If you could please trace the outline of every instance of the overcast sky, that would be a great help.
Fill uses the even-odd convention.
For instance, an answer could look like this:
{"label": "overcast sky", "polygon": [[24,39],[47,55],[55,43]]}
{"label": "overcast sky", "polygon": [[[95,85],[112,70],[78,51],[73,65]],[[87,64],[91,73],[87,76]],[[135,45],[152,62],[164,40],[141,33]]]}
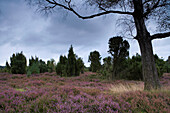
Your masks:
{"label": "overcast sky", "polygon": [[[117,36],[121,29],[116,27],[116,22],[117,16],[113,15],[87,20],[82,20],[78,18],[71,13],[60,12],[55,12],[47,17],[40,13],[36,12],[34,7],[30,7],[26,4],[25,0],[0,0],[0,65],[5,65],[6,60],[10,62],[10,57],[14,53],[23,51],[24,55],[27,57],[27,61],[32,56],[37,56],[41,59],[46,61],[53,58],[58,62],[59,56],[68,54],[68,50],[71,44],[73,45],[74,51],[79,57],[83,58],[84,63],[88,66],[89,65],[88,60],[88,56],[90,52],[95,50],[99,51],[102,57],[103,58],[110,55],[107,53],[108,49],[108,39],[114,36]],[[165,38],[167,39],[157,40],[153,41],[154,51],[158,56],[162,57],[166,60],[170,54],[170,38]],[[131,46],[130,51],[130,56],[137,54],[135,53],[140,53],[138,43],[134,40],[128,40]],[[152,27],[149,28],[152,29]]]}

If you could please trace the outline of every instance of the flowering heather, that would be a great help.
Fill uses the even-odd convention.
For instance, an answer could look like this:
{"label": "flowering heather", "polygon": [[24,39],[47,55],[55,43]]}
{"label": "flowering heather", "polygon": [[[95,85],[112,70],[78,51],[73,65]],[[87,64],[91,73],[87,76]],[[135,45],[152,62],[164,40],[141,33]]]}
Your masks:
{"label": "flowering heather", "polygon": [[[16,112],[23,113],[38,112],[47,113],[45,112],[52,113],[60,112],[63,113],[97,113],[133,113],[140,112],[145,113],[143,112],[156,113],[168,113],[170,110],[170,101],[169,96],[170,96],[169,92],[169,88],[167,92],[155,92],[137,91],[125,92],[120,94],[111,92],[110,87],[120,83],[125,85],[129,84],[133,85],[133,84],[141,86],[144,83],[137,81],[128,81],[120,80],[112,82],[106,81],[101,80],[95,73],[86,72],[80,76],[67,78],[58,76],[54,73],[45,73],[37,75],[33,75],[27,78],[26,75],[13,75],[5,73],[0,75],[0,113],[11,113]],[[164,88],[168,87],[170,79],[170,76],[165,76],[160,80]]]}

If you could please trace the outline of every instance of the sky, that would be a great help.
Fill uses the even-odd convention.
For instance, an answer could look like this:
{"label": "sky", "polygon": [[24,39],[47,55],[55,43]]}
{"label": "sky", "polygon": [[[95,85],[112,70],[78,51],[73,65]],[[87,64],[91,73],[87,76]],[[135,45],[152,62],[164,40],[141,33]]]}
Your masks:
{"label": "sky", "polygon": [[[27,60],[33,56],[37,56],[41,59],[45,61],[50,60],[52,57],[57,63],[60,55],[67,55],[71,44],[73,45],[74,52],[80,57],[82,58],[86,66],[89,66],[88,57],[90,53],[95,50],[99,51],[102,58],[109,56],[108,52],[108,41],[111,37],[118,36],[123,29],[123,28],[117,26],[116,21],[119,16],[117,15],[112,15],[94,18],[95,19],[84,20],[80,19],[71,13],[60,10],[49,15],[45,15],[41,12],[37,12],[35,7],[30,6],[23,0],[0,0],[0,65],[4,66],[6,61],[10,62],[10,58],[13,53],[17,53],[23,51],[23,54],[26,56]],[[170,38],[167,38],[159,40],[153,40],[153,46],[154,54],[156,54],[160,57],[164,58],[166,60],[170,54]],[[127,39],[130,44],[130,56],[135,55],[136,53],[140,54],[140,50],[137,41],[133,39]],[[150,29],[154,28],[154,24],[147,27]]]}

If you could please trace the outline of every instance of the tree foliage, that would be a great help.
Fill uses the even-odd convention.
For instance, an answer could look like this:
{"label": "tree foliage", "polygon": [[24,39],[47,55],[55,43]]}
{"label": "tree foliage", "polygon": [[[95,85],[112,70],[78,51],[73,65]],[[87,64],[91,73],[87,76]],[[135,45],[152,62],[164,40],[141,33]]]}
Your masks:
{"label": "tree foliage", "polygon": [[[48,68],[49,68],[45,62],[45,60],[44,62],[41,58],[39,61],[39,58],[35,56],[35,58],[33,57],[32,56],[30,60],[29,58],[29,65],[28,72],[30,67],[31,70],[33,63],[35,68],[37,65],[38,65],[39,70],[38,68],[39,71],[36,71],[40,73],[48,72]],[[35,65],[36,63],[36,66]],[[33,74],[33,73],[32,72],[32,74]]]}
{"label": "tree foliage", "polygon": [[[130,57],[124,59],[119,66],[116,71],[117,79],[121,79],[134,80],[143,80],[142,71],[141,54],[140,56],[137,52],[135,56],[134,54],[131,59]],[[169,60],[165,61],[164,60],[160,58],[155,54],[154,56],[156,61],[156,67],[158,71],[159,77],[162,77],[163,73],[170,73],[170,63],[169,65],[168,61]],[[110,76],[112,73],[112,63],[114,63],[109,61],[111,60],[107,60],[110,62],[108,64],[106,61],[107,57],[102,60],[105,60],[103,65],[102,66],[101,73],[104,77],[102,78],[106,78],[110,80],[111,79]],[[106,65],[109,64],[111,65]]]}
{"label": "tree foliage", "polygon": [[8,62],[6,60],[6,66],[5,67],[7,72],[10,72],[11,70],[11,68]]}
{"label": "tree foliage", "polygon": [[74,53],[72,45],[71,46],[68,53],[67,67],[67,75],[68,77],[73,76],[77,75],[76,74],[76,55]]}
{"label": "tree foliage", "polygon": [[112,74],[112,62],[113,64],[112,59],[109,55],[108,57],[103,58],[103,63],[102,67],[100,71],[101,73],[104,77],[105,78],[110,80],[111,78],[110,74],[111,76]]}
{"label": "tree foliage", "polygon": [[129,43],[121,37],[117,36],[117,37],[110,38],[109,41],[109,50],[108,52],[112,55],[113,59],[112,68],[112,80],[116,78],[116,71],[117,69],[121,64],[125,58],[129,56],[129,51],[128,51],[130,47]]}
{"label": "tree foliage", "polygon": [[76,73],[77,77],[80,73],[84,73],[84,63],[82,59],[83,58],[76,58]]}
{"label": "tree foliage", "polygon": [[39,74],[40,73],[39,62],[33,62],[31,66],[28,67],[27,73],[27,77],[29,77],[33,74]]}
{"label": "tree foliage", "polygon": [[10,62],[11,68],[11,73],[14,74],[25,74],[26,72],[26,65],[27,61],[26,63],[26,58],[23,54],[22,51],[21,53],[17,53],[12,55],[12,57],[10,57],[11,64]]}
{"label": "tree foliage", "polygon": [[68,58],[65,56],[60,55],[62,56],[60,56],[59,61],[57,64],[56,69],[56,73],[60,75],[61,76],[65,76],[70,77],[75,76],[79,76],[80,72],[83,73],[84,71],[84,64],[82,59],[80,58],[74,53],[72,45],[71,46],[69,49],[68,54]]}
{"label": "tree foliage", "polygon": [[51,72],[49,73],[54,72],[55,72],[55,60],[53,59],[47,61],[48,72]]}
{"label": "tree foliage", "polygon": [[61,76],[67,76],[66,68],[67,62],[67,58],[68,57],[64,56],[61,55],[59,59],[59,63],[58,61],[56,68],[56,73],[60,75]]}
{"label": "tree foliage", "polygon": [[101,67],[101,61],[100,63],[101,57],[101,56],[99,52],[95,50],[96,51],[90,52],[90,53],[88,61],[91,62],[90,67],[90,71],[95,72],[99,71]]}

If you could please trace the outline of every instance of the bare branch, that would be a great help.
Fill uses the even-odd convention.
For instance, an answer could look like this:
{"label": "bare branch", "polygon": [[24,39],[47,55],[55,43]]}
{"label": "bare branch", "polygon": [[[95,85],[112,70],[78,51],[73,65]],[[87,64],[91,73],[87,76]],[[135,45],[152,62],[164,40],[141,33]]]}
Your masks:
{"label": "bare branch", "polygon": [[[128,12],[118,11],[110,10],[95,14],[93,14],[89,16],[82,16],[71,7],[71,0],[67,1],[67,0],[64,1],[66,2],[68,6],[64,5],[59,3],[54,0],[53,1],[47,0],[46,0],[48,3],[54,5],[54,6],[50,8],[54,8],[57,6],[61,7],[67,10],[72,12],[77,16],[82,19],[88,19],[100,16],[113,13],[122,14],[134,15],[133,14],[133,12]],[[47,7],[49,8],[51,7]]]}
{"label": "bare branch", "polygon": [[[144,17],[148,17],[146,16],[151,13],[151,12],[157,8],[162,7],[169,5],[170,5],[169,3],[164,3],[160,4],[160,1],[162,0],[158,0],[152,7],[147,9],[147,10],[143,15]],[[148,0],[148,1],[149,1],[150,0]]]}
{"label": "bare branch", "polygon": [[170,36],[170,32],[165,32],[167,33],[161,33],[155,34],[151,36],[151,40],[155,39],[159,39],[169,37]]}

